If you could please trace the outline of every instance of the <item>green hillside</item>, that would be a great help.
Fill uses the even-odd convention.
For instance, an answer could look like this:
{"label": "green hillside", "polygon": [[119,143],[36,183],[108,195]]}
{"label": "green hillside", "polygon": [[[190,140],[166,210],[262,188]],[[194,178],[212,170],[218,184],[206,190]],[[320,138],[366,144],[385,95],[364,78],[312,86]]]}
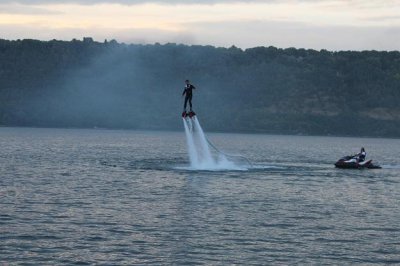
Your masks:
{"label": "green hillside", "polygon": [[233,47],[227,49],[208,46],[189,46],[172,44],[162,45],[132,45],[120,44],[114,41],[99,43],[88,38],[83,41],[55,41],[20,40],[16,41],[0,40],[0,125],[11,126],[130,128],[141,129],[163,129],[174,130],[183,128],[180,116],[183,100],[181,96],[185,79],[190,79],[197,88],[194,94],[194,108],[205,128],[209,131],[365,136],[400,137],[400,53],[396,51],[389,52],[367,51],[342,51],[336,52],[299,49],[280,49],[273,47],[260,47],[243,50]]}

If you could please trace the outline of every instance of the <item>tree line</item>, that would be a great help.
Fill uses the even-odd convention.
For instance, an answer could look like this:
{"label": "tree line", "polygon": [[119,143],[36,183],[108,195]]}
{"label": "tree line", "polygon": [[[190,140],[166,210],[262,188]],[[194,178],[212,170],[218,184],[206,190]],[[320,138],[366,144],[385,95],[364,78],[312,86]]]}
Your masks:
{"label": "tree line", "polygon": [[112,128],[177,130],[182,128],[180,115],[183,103],[181,96],[185,79],[190,79],[197,89],[194,93],[194,109],[208,131],[286,134],[304,134],[400,137],[400,51],[336,51],[267,47],[257,47],[243,50],[236,47],[224,48],[208,46],[169,44],[140,45],[119,43],[115,41],[95,42],[90,37],[83,40],[62,41],[14,40],[0,40],[0,126],[16,126]]}

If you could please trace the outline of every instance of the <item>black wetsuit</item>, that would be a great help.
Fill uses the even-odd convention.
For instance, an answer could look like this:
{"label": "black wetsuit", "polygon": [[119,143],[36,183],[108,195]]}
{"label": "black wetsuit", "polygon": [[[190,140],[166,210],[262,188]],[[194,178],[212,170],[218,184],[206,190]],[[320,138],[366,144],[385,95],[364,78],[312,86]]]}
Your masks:
{"label": "black wetsuit", "polygon": [[359,162],[361,162],[365,161],[366,156],[366,152],[364,151],[362,152],[361,152],[357,155]]}
{"label": "black wetsuit", "polygon": [[189,84],[188,83],[185,87],[182,95],[186,95],[185,97],[184,106],[184,110],[186,110],[187,104],[188,100],[189,101],[190,111],[192,111],[192,95],[193,97],[192,90],[196,88],[193,85]]}

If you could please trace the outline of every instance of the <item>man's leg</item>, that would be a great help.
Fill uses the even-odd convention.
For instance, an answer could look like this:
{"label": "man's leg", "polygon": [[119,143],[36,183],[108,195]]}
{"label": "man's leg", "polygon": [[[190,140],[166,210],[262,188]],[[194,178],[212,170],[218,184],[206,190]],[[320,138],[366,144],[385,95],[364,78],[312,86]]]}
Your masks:
{"label": "man's leg", "polygon": [[184,111],[186,111],[188,99],[190,98],[187,96],[185,97],[184,106]]}
{"label": "man's leg", "polygon": [[189,101],[190,111],[192,111],[192,95],[189,96]]}

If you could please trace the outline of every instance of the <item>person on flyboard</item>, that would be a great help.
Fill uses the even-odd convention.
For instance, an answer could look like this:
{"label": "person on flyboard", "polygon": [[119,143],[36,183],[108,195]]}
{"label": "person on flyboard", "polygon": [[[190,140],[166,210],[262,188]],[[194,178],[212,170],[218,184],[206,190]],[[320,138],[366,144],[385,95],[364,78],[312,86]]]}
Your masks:
{"label": "person on flyboard", "polygon": [[[185,80],[185,86],[182,96],[185,96],[184,105],[184,109],[182,114],[182,118],[183,117],[189,116],[190,118],[194,116],[195,114],[192,109],[192,104],[193,90],[196,89],[195,86],[191,85],[189,80]],[[190,110],[188,114],[186,110],[187,107],[187,103],[189,102],[189,103]]]}

